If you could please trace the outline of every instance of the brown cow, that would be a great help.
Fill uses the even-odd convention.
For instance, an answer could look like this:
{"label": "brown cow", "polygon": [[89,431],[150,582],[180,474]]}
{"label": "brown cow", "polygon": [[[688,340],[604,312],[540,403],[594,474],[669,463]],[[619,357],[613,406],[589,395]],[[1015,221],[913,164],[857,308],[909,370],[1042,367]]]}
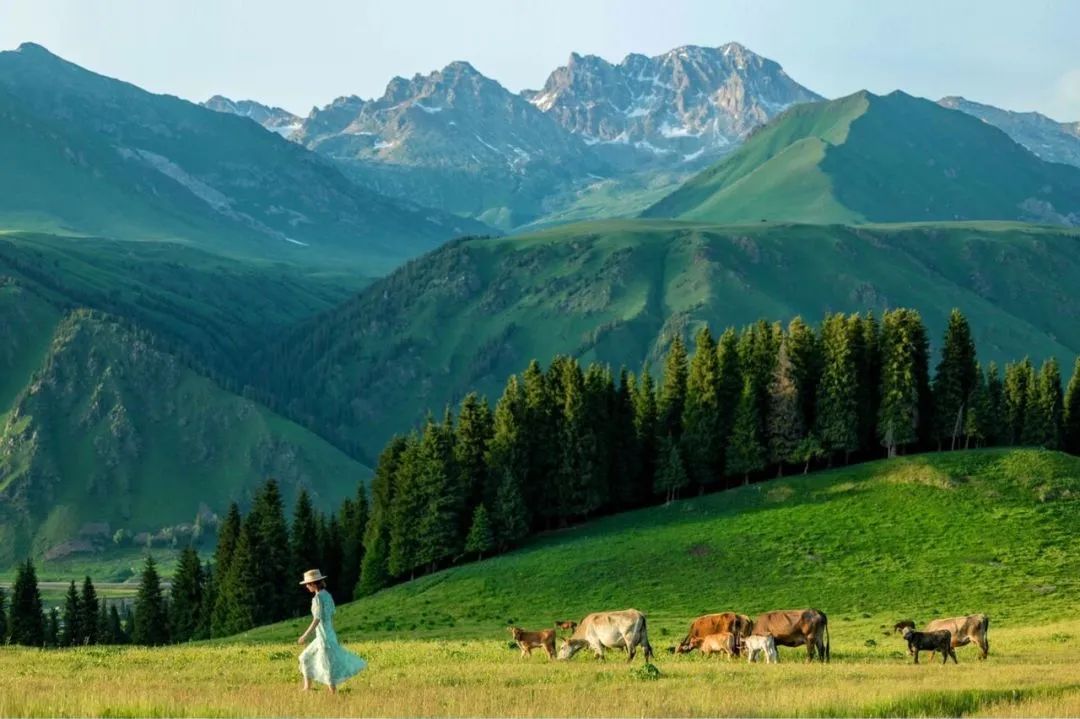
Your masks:
{"label": "brown cow", "polygon": [[[933,620],[926,625],[924,631],[929,632],[945,630],[951,632],[951,644],[953,648],[964,646],[970,643],[976,644],[981,650],[980,659],[986,659],[988,655],[989,645],[987,636],[989,623],[989,619],[987,615],[980,613],[971,615]],[[903,627],[907,626],[914,630],[916,624],[911,620],[903,620],[894,627],[895,631],[901,632]]]}
{"label": "brown cow", "polygon": [[736,657],[740,654],[741,640],[750,635],[753,622],[747,615],[739,614],[732,612],[724,612],[700,616],[693,621],[686,636],[675,649],[676,654],[686,653],[692,650],[696,641],[713,634],[722,633],[731,633],[734,637]]}
{"label": "brown cow", "polygon": [[759,615],[754,624],[750,634],[759,636],[770,635],[774,638],[776,646],[796,647],[805,645],[807,649],[807,661],[813,661],[816,652],[821,661],[826,662],[830,661],[830,644],[827,617],[822,611],[809,609],[771,611]]}
{"label": "brown cow", "polygon": [[546,652],[549,659],[555,659],[555,629],[548,629],[536,632],[525,631],[512,625],[508,629],[521,651],[522,658],[530,656],[533,648],[542,647]]}

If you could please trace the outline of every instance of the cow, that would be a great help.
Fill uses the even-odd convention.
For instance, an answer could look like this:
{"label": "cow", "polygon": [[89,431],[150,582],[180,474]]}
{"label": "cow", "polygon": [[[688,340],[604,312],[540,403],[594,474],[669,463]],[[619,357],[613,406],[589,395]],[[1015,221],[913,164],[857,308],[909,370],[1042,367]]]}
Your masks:
{"label": "cow", "polygon": [[[950,655],[956,664],[957,660],[953,645],[953,638],[951,632],[947,630],[939,630],[924,632],[916,631],[905,623],[902,627],[902,635],[907,643],[909,654],[913,656],[915,665],[919,663],[919,650],[929,650],[935,653],[939,651],[943,653],[943,665],[947,663]],[[933,657],[932,653],[931,662]]]}
{"label": "cow", "polygon": [[646,618],[643,613],[635,609],[628,609],[619,611],[592,613],[585,617],[578,625],[571,636],[563,641],[558,652],[558,659],[562,660],[569,659],[581,649],[587,646],[592,649],[598,660],[604,659],[604,648],[628,650],[628,662],[632,662],[639,646],[644,650],[644,658],[647,664],[653,659],[653,650],[648,640]]}
{"label": "cow", "polygon": [[555,659],[555,629],[549,629],[533,632],[526,631],[512,625],[508,629],[517,645],[521,650],[521,658],[531,656],[531,649],[541,647],[546,651],[549,659]]}
{"label": "cow", "polygon": [[777,646],[797,647],[805,644],[807,651],[807,662],[813,661],[815,653],[822,662],[828,662],[830,658],[830,645],[827,616],[822,612],[811,608],[806,609],[770,611],[759,615],[755,621],[750,635],[771,635]]}
{"label": "cow", "polygon": [[722,632],[708,635],[704,637],[697,637],[690,641],[694,649],[698,649],[705,656],[709,656],[713,654],[725,654],[729,659],[737,655],[735,650],[736,644],[735,639],[735,635],[729,632]]}
{"label": "cow", "polygon": [[739,656],[742,639],[749,635],[753,624],[752,620],[746,615],[728,612],[703,615],[692,621],[687,635],[674,650],[676,654],[686,653],[692,650],[696,641],[712,634],[723,633],[731,633],[734,637],[736,656]]}
{"label": "cow", "polygon": [[[981,649],[979,660],[987,659],[989,648],[988,635],[989,619],[987,615],[979,613],[971,615],[934,620],[928,623],[924,629],[925,632],[947,630],[952,634],[951,646],[955,648],[965,646],[971,643],[975,644]],[[895,631],[902,631],[903,626],[909,626],[913,631],[916,627],[912,620],[903,620],[894,627]]]}
{"label": "cow", "polygon": [[748,663],[754,662],[756,657],[759,653],[763,654],[765,659],[766,663],[778,663],[779,659],[774,638],[770,635],[751,635],[745,639],[744,646],[747,656]]}

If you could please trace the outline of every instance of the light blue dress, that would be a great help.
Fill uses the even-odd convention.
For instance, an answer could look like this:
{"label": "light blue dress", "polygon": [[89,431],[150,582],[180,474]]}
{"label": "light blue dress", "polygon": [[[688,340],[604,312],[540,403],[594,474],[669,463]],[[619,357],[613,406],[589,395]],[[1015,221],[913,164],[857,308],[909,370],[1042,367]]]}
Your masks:
{"label": "light blue dress", "polygon": [[321,590],[313,596],[311,607],[312,616],[319,619],[314,640],[304,649],[299,658],[301,673],[307,679],[334,686],[357,674],[367,666],[363,659],[342,647],[339,643],[332,620],[335,610],[335,604],[330,594],[325,590]]}

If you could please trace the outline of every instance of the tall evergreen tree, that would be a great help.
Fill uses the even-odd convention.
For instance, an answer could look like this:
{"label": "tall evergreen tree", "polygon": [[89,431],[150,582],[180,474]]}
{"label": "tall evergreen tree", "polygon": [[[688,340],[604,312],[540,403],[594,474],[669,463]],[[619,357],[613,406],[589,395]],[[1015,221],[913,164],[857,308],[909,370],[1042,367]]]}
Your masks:
{"label": "tall evergreen tree", "polygon": [[[315,512],[306,488],[301,487],[294,508],[290,530],[290,548],[291,576],[299,577],[307,570],[320,567],[320,549]],[[301,616],[310,610],[310,598],[301,593],[297,592],[291,602],[292,616]],[[321,568],[325,575],[327,568]]]}
{"label": "tall evergreen tree", "polygon": [[407,443],[403,437],[394,436],[379,456],[371,486],[371,509],[364,532],[364,554],[361,562],[360,577],[353,596],[358,598],[372,594],[388,584],[391,576],[388,563],[393,515],[394,486],[398,465]]}
{"label": "tall evergreen tree", "polygon": [[744,385],[737,409],[734,424],[726,454],[727,465],[726,470],[729,475],[742,477],[744,483],[748,483],[750,474],[763,469],[765,461],[765,450],[762,444],[759,427],[758,409],[752,376],[747,376],[744,381]]}
{"label": "tall evergreen tree", "polygon": [[217,531],[217,544],[214,557],[214,576],[215,582],[219,587],[222,583],[228,571],[231,559],[240,532],[242,519],[238,505],[232,501],[225,517],[220,524]]}
{"label": "tall evergreen tree", "polygon": [[199,619],[193,639],[200,640],[211,638],[213,622],[213,612],[216,605],[217,595],[217,585],[212,565],[208,561],[203,567],[202,573],[203,579],[203,589],[200,607]]}
{"label": "tall evergreen tree", "polygon": [[592,472],[587,483],[583,487],[583,499],[586,511],[593,513],[610,509],[615,483],[612,473],[612,449],[614,442],[613,412],[616,394],[612,375],[608,367],[592,362],[584,373],[584,401],[585,425],[591,437]]}
{"label": "tall evergreen tree", "polygon": [[676,333],[671,342],[665,361],[663,380],[658,399],[659,436],[669,436],[675,442],[681,439],[689,369],[687,351],[681,334]]}
{"label": "tall evergreen tree", "polygon": [[494,510],[491,515],[491,521],[495,546],[499,551],[504,551],[514,546],[529,534],[528,513],[518,479],[510,472],[506,471],[495,495]]}
{"label": "tall evergreen tree", "polygon": [[881,399],[881,377],[882,365],[880,328],[876,318],[872,312],[868,312],[862,317],[856,314],[849,317],[849,322],[857,326],[854,343],[856,358],[855,366],[858,383],[856,398],[858,421],[858,445],[861,450],[868,450],[877,445],[876,433]]}
{"label": "tall evergreen tree", "polygon": [[454,459],[454,443],[453,426],[445,420],[441,423],[429,422],[422,436],[417,456],[418,463],[416,476],[421,508],[417,525],[417,566],[427,567],[429,571],[434,571],[441,562],[460,555],[463,543],[461,514],[465,511],[465,499],[460,485]]}
{"label": "tall evergreen tree", "polygon": [[1075,362],[1072,375],[1070,379],[1064,399],[1062,445],[1065,451],[1074,454],[1080,454],[1080,357]]}
{"label": "tall evergreen tree", "polygon": [[986,376],[981,367],[977,365],[974,385],[970,394],[963,432],[965,437],[964,448],[987,446],[992,430],[992,426],[998,418],[991,414],[990,399],[986,380]]}
{"label": "tall evergreen tree", "polygon": [[163,645],[169,642],[168,619],[164,598],[156,565],[152,557],[148,555],[141,575],[140,584],[134,604],[134,628],[132,632],[132,640],[135,644],[151,646]]}
{"label": "tall evergreen tree", "polygon": [[1007,444],[1016,445],[1022,444],[1030,432],[1025,432],[1025,421],[1029,412],[1030,396],[1035,392],[1034,369],[1029,359],[1024,357],[1023,361],[1006,364],[1003,389],[1004,406],[1007,430],[1004,440]]}
{"label": "tall evergreen tree", "polygon": [[618,385],[614,393],[611,415],[611,454],[610,467],[612,483],[611,491],[613,505],[620,511],[636,507],[646,500],[647,494],[644,490],[640,455],[635,424],[634,394],[636,390],[636,382],[632,374],[622,367],[619,376]]}
{"label": "tall evergreen tree", "polygon": [[62,627],[59,633],[58,640],[59,646],[81,646],[84,634],[82,623],[83,618],[78,593],[75,582],[71,580],[65,599],[62,622]]}
{"label": "tall evergreen tree", "polygon": [[971,397],[976,381],[976,351],[967,320],[958,309],[953,309],[950,315],[934,380],[933,390],[935,426],[934,434],[939,448],[946,444],[952,449],[956,448],[966,426],[966,415],[970,407]]}
{"label": "tall evergreen tree", "polygon": [[540,527],[541,522],[549,527],[554,525],[558,512],[557,495],[557,478],[561,459],[560,436],[561,395],[552,385],[558,373],[555,361],[547,374],[541,371],[538,364],[534,359],[522,375],[522,386],[525,398],[526,416],[524,435],[528,444],[528,458],[525,464],[529,471],[528,480],[522,484],[527,506],[539,508],[539,513],[533,517],[534,526]]}
{"label": "tall evergreen tree", "polygon": [[648,495],[658,464],[658,410],[654,385],[649,366],[645,364],[637,382],[632,384],[631,388],[634,416],[633,421],[639,466],[638,483],[633,495],[643,499]]}
{"label": "tall evergreen tree", "polygon": [[771,385],[766,426],[767,431],[768,461],[777,465],[778,476],[782,475],[784,465],[789,462],[798,461],[797,450],[806,433],[803,423],[803,415],[795,375],[795,369],[788,350],[788,342],[785,338],[780,345]]}
{"label": "tall evergreen tree", "polygon": [[100,605],[95,588],[90,577],[85,575],[79,602],[82,635],[81,636],[81,643],[90,645],[99,643],[99,625]]}
{"label": "tall evergreen tree", "polygon": [[928,344],[924,327],[918,313],[912,310],[900,309],[885,313],[882,331],[882,388],[879,427],[879,438],[888,451],[889,457],[894,456],[899,448],[919,442],[923,437],[931,413],[927,363],[928,359]]}
{"label": "tall evergreen tree", "polygon": [[289,534],[284,512],[284,507],[277,480],[268,479],[256,495],[248,520],[252,529],[253,555],[259,558],[254,567],[257,602],[255,618],[256,625],[275,622],[291,615],[292,599],[295,587],[290,581],[293,576],[291,570]]}
{"label": "tall evergreen tree", "polygon": [[43,645],[47,647],[54,647],[61,646],[60,618],[56,607],[52,607],[46,617],[43,641]]}
{"label": "tall evergreen tree", "polygon": [[6,594],[1,586],[0,589],[0,645],[6,644],[8,640],[8,620]]}
{"label": "tall evergreen tree", "polygon": [[369,509],[366,489],[363,483],[359,483],[355,500],[347,499],[343,502],[340,512],[340,520],[343,544],[339,586],[344,602],[353,598],[359,580],[364,551],[363,538],[369,515]]}
{"label": "tall evergreen tree", "polygon": [[658,495],[663,496],[666,504],[678,498],[680,491],[688,485],[690,480],[686,470],[679,443],[675,441],[669,436],[665,436],[660,439],[659,448],[660,457],[663,461],[658,470],[654,484],[654,492]]}
{"label": "tall evergreen tree", "polygon": [[395,468],[388,538],[388,553],[387,566],[390,576],[399,577],[407,575],[412,576],[419,565],[419,535],[416,524],[421,514],[426,508],[419,482],[421,437],[414,433],[408,436]]}
{"label": "tall evergreen tree", "polygon": [[842,452],[846,461],[851,452],[859,449],[859,385],[852,323],[840,313],[826,316],[821,329],[822,361],[822,375],[819,382],[816,415],[817,426],[816,433],[827,456]]}
{"label": "tall evergreen tree", "polygon": [[987,445],[994,446],[1007,441],[1008,427],[1003,427],[1002,423],[1006,416],[1006,405],[1001,377],[996,363],[990,362],[987,369],[986,378],[987,416],[992,420],[984,426]]}
{"label": "tall evergreen tree", "polygon": [[744,384],[740,362],[738,337],[733,328],[727,328],[721,336],[717,346],[718,366],[718,432],[721,448],[720,465],[724,474],[727,474],[726,454],[735,420],[735,415]]}
{"label": "tall evergreen tree", "polygon": [[495,542],[494,535],[486,507],[481,503],[474,509],[470,528],[465,541],[464,550],[465,554],[475,554],[478,560],[483,558],[484,554],[491,551]]}
{"label": "tall evergreen tree", "polygon": [[492,435],[487,447],[484,460],[487,472],[485,499],[491,502],[491,519],[496,545],[500,550],[505,550],[527,535],[530,519],[524,499],[524,486],[528,473],[529,443],[525,433],[526,407],[524,394],[515,376],[511,375],[494,412]]}
{"label": "tall evergreen tree", "polygon": [[107,603],[103,596],[98,603],[99,609],[96,620],[96,626],[95,643],[100,644],[108,644],[109,631],[108,620],[109,622]]}
{"label": "tall evergreen tree", "polygon": [[[462,508],[473,507],[490,500],[487,467],[485,459],[488,444],[493,436],[493,417],[487,402],[474,392],[468,394],[461,403],[454,431],[455,435],[453,444],[454,464],[457,474],[456,482],[460,485],[456,490],[462,498]],[[463,537],[469,530],[472,517],[467,511],[460,511],[459,516],[462,523],[460,533]]]}
{"label": "tall evergreen tree", "polygon": [[23,563],[17,565],[16,575],[12,588],[11,604],[8,623],[9,639],[11,644],[35,647],[42,647],[45,642],[45,619],[34,566],[28,557]]}
{"label": "tall evergreen tree", "polygon": [[106,643],[114,645],[124,644],[128,643],[128,638],[124,630],[121,620],[119,612],[115,603],[109,605],[108,631]]}
{"label": "tall evergreen tree", "polygon": [[172,581],[170,591],[169,615],[170,637],[173,642],[185,642],[195,638],[199,626],[204,598],[204,581],[202,565],[194,548],[189,546],[182,550]]}
{"label": "tall evergreen tree", "polygon": [[1034,382],[1034,391],[1029,393],[1025,419],[1024,436],[1024,444],[1040,446],[1050,449],[1058,449],[1061,443],[1063,404],[1063,396],[1061,386],[1060,369],[1055,359],[1052,358],[1044,362]]}
{"label": "tall evergreen tree", "polygon": [[561,423],[561,462],[558,468],[556,502],[558,523],[563,526],[573,519],[587,516],[599,508],[599,502],[593,489],[599,482],[600,469],[597,465],[597,440],[595,427],[591,427],[583,375],[577,361],[562,357],[558,365],[561,369],[562,406]]}
{"label": "tall evergreen tree", "polygon": [[723,443],[725,439],[722,433],[720,398],[720,371],[716,345],[708,328],[704,326],[696,336],[694,353],[690,366],[687,382],[685,408],[683,418],[683,452],[691,478],[701,489],[714,484],[722,477]]}
{"label": "tall evergreen tree", "polygon": [[814,427],[817,396],[817,386],[821,373],[822,360],[820,346],[816,333],[802,318],[797,316],[789,323],[786,335],[788,353],[792,366],[792,373],[799,400],[800,419],[804,428]]}
{"label": "tall evergreen tree", "polygon": [[[217,589],[217,595],[212,623],[212,632],[215,637],[226,636],[249,630],[255,626],[259,608],[256,584],[258,580],[255,566],[259,561],[255,551],[256,543],[253,538],[256,530],[249,516],[242,524],[229,564],[229,570]],[[131,639],[136,643],[141,643],[134,632]],[[137,610],[135,628],[139,628],[139,614]]]}

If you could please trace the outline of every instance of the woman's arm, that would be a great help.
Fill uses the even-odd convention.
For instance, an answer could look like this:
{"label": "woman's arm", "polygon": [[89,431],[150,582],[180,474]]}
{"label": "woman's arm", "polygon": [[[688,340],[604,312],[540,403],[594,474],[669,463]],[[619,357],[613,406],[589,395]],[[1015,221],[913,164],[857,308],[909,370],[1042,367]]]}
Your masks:
{"label": "woman's arm", "polygon": [[315,631],[320,622],[319,618],[315,617],[312,621],[307,630],[298,638],[297,643],[301,645],[305,643],[308,639],[311,633]]}

